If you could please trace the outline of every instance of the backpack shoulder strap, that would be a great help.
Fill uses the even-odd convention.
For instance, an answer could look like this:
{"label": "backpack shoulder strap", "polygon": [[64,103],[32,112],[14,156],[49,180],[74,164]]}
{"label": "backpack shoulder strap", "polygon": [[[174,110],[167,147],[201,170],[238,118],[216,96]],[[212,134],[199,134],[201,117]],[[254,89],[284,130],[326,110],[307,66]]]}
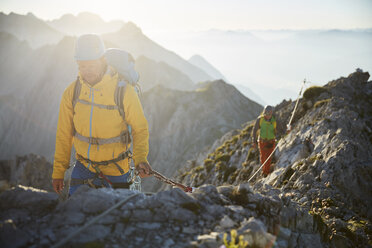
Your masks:
{"label": "backpack shoulder strap", "polygon": [[274,128],[275,130],[276,128],[277,123],[275,117],[273,116],[272,115],[271,122],[273,124]]}
{"label": "backpack shoulder strap", "polygon": [[115,95],[114,97],[115,103],[118,107],[119,114],[120,114],[124,121],[126,123],[124,107],[124,96],[126,88],[127,83],[125,81],[119,80],[118,81],[115,91]]}
{"label": "backpack shoulder strap", "polygon": [[262,116],[258,117],[260,118],[259,121],[259,127],[261,127],[264,117]]}
{"label": "backpack shoulder strap", "polygon": [[76,78],[74,89],[72,101],[73,108],[74,110],[77,101],[79,97],[81,89],[81,84],[78,76],[77,79]]}

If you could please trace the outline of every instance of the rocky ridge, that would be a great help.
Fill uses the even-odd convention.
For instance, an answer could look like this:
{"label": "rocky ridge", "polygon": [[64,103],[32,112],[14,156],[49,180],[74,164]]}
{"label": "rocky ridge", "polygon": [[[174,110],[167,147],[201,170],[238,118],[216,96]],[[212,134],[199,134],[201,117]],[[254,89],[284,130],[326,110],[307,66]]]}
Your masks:
{"label": "rocky ridge", "polygon": [[[284,136],[285,126],[296,103],[285,101],[275,107],[276,114],[282,122],[278,128],[281,138],[278,143],[278,149],[274,155],[275,165],[274,170],[266,179],[259,173],[251,181],[257,191],[269,197],[279,196],[282,204],[288,200],[293,201],[296,206],[302,208],[311,215],[318,227],[315,231],[320,234],[325,247],[365,247],[371,245],[372,235],[372,211],[370,207],[372,203],[372,194],[370,190],[372,186],[372,130],[372,81],[367,82],[370,74],[359,69],[347,77],[332,81],[322,87],[310,87],[304,93],[304,97],[300,99],[298,110],[294,117],[292,133]],[[206,156],[200,156],[196,161],[191,161],[187,168],[180,173],[178,179],[189,185],[196,187],[207,183],[215,185],[223,185],[227,184],[238,185],[249,180],[259,167],[258,154],[251,147],[251,133],[253,126],[253,122],[249,122],[243,130],[237,130],[225,135],[221,140],[216,142]]]}
{"label": "rocky ridge", "polygon": [[[224,243],[223,238],[224,233],[229,234],[232,229],[237,229],[249,243],[253,247],[264,247],[275,244],[277,248],[290,243],[292,248],[300,243],[300,247],[321,247],[322,243],[319,234],[314,233],[314,218],[302,209],[294,207],[292,203],[288,200],[288,206],[282,207],[280,197],[268,197],[256,192],[247,184],[236,186],[219,186],[205,185],[197,189],[192,193],[185,193],[178,188],[149,195],[141,193],[134,197],[135,192],[123,189],[119,190],[103,189],[94,190],[86,186],[79,188],[77,192],[65,202],[59,202],[56,194],[24,186],[17,186],[0,194],[0,246],[5,247],[50,247],[65,239],[69,235],[120,201],[132,196],[133,198],[90,226],[67,243],[68,247],[122,247],[125,243],[125,247],[219,247]],[[289,229],[295,227],[298,232],[294,233]],[[292,221],[295,216],[297,221]]]}

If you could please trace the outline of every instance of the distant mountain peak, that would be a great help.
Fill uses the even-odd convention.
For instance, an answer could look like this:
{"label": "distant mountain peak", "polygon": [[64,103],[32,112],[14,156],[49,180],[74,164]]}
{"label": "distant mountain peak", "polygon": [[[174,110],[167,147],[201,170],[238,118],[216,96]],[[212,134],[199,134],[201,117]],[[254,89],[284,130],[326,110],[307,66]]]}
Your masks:
{"label": "distant mountain peak", "polygon": [[62,32],[69,35],[79,35],[87,33],[94,33],[101,34],[116,31],[120,29],[125,22],[119,21],[115,21],[107,22],[103,20],[100,16],[94,13],[88,12],[81,12],[76,15],[68,14],[62,16],[58,19],[53,20],[47,22],[49,25]]}
{"label": "distant mountain peak", "polygon": [[104,22],[102,18],[98,15],[90,12],[80,12],[76,17],[80,19],[95,19],[95,21]]}
{"label": "distant mountain peak", "polygon": [[127,33],[134,34],[143,34],[141,29],[135,24],[134,23],[129,21],[130,22],[125,23],[122,27],[119,32],[122,33],[124,33],[129,34]]}
{"label": "distant mountain peak", "polygon": [[222,79],[226,81],[227,82],[228,80],[224,77],[220,71],[215,68],[212,64],[208,62],[205,58],[198,54],[194,54],[188,61],[188,62],[201,69],[214,79]]}
{"label": "distant mountain peak", "polygon": [[27,16],[32,17],[36,19],[39,19],[31,12],[29,12],[28,11]]}

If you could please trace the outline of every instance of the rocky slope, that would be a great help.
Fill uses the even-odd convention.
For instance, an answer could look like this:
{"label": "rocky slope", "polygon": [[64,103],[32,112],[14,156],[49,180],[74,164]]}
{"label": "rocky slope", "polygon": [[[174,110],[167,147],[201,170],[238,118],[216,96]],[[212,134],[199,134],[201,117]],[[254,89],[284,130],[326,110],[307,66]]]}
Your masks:
{"label": "rocky slope", "polygon": [[[366,247],[371,245],[372,235],[372,212],[370,207],[372,203],[372,133],[372,81],[367,82],[370,74],[358,70],[346,78],[342,78],[330,82],[323,87],[312,87],[306,90],[303,97],[299,103],[299,108],[295,115],[292,132],[288,136],[283,135],[278,144],[278,148],[275,154],[275,169],[266,179],[259,173],[251,181],[255,190],[268,197],[279,197],[278,202],[282,207],[278,214],[282,215],[289,200],[296,206],[311,216],[314,231],[320,234],[324,247]],[[231,184],[236,185],[248,181],[259,168],[258,157],[257,153],[251,149],[251,132],[253,125],[252,121],[246,125],[244,129],[231,132],[215,143],[207,156],[200,156],[198,160],[194,161],[177,177],[185,183],[196,187],[208,183],[215,185]],[[288,121],[295,102],[284,101],[276,107],[276,114],[284,123]],[[283,247],[294,247],[290,244],[293,236],[300,237],[296,226],[297,218],[294,214],[293,226],[289,226],[289,238]],[[279,127],[280,134],[284,133],[284,124]]]}
{"label": "rocky slope", "polygon": [[[149,160],[155,169],[167,176],[171,176],[189,159],[191,159],[203,149],[209,146],[217,139],[228,131],[236,128],[240,128],[242,123],[252,119],[261,111],[262,106],[246,98],[232,86],[220,80],[201,84],[197,90],[188,92],[172,90],[158,86],[143,94],[142,101],[146,117],[148,118],[150,131],[150,149]],[[160,186],[159,182],[149,179],[145,179],[145,186],[148,191],[156,191]]]}

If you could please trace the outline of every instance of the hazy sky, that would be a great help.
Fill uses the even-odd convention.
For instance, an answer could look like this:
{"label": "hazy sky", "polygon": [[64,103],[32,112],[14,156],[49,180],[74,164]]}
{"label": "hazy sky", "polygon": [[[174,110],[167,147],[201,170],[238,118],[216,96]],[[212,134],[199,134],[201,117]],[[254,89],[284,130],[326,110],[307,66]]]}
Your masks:
{"label": "hazy sky", "polygon": [[97,13],[106,21],[117,19],[132,21],[144,30],[177,30],[192,31],[212,29],[234,30],[240,29],[322,29],[337,28],[341,29],[362,28],[372,28],[372,0],[314,0],[310,1],[290,0],[134,0],[130,1],[124,0],[65,0],[61,1],[39,0],[0,0],[0,10],[5,13],[14,12],[21,14],[31,12],[43,19],[55,19],[67,13],[77,14],[84,11]]}

